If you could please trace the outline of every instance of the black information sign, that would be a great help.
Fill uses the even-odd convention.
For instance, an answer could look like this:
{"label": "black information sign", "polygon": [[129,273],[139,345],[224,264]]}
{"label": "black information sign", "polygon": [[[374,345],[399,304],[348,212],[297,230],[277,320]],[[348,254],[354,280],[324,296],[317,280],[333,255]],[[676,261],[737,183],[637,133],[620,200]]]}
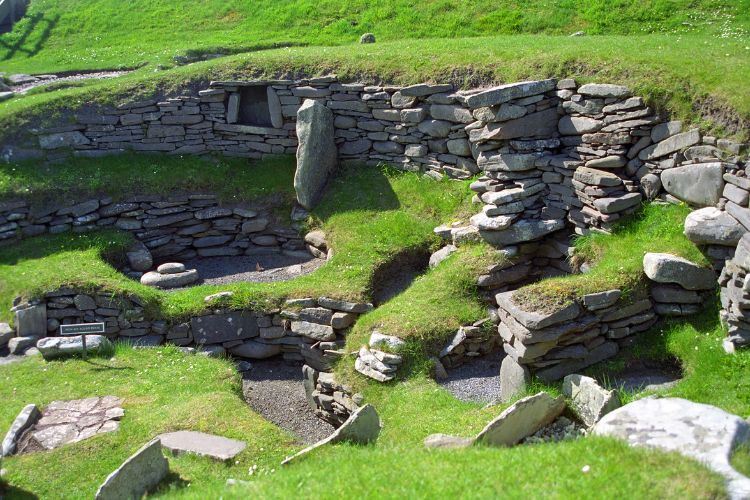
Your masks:
{"label": "black information sign", "polygon": [[63,336],[82,335],[93,334],[100,334],[105,332],[105,324],[102,322],[98,323],[89,323],[81,324],[61,325],[60,328],[60,335]]}

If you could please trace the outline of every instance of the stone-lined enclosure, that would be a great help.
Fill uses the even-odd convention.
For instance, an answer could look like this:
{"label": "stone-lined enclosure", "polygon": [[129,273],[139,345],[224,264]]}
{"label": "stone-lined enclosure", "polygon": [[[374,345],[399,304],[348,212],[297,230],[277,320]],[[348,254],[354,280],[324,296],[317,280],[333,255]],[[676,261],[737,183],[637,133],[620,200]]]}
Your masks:
{"label": "stone-lined enclosure", "polygon": [[[297,114],[306,99],[322,102],[333,115],[332,133],[340,160],[390,164],[399,168],[456,178],[481,175],[471,186],[482,209],[467,225],[444,226],[435,230],[454,245],[480,238],[499,248],[509,260],[478,279],[488,299],[544,276],[568,273],[569,234],[611,230],[615,222],[636,210],[643,200],[683,201],[703,210],[700,222],[691,216],[685,230],[694,242],[704,245],[720,270],[732,255],[738,240],[750,227],[750,213],[742,145],[702,134],[698,129],[683,131],[681,123],[664,121],[625,86],[601,84],[578,85],[572,79],[524,82],[485,89],[455,91],[451,85],[375,86],[338,82],[334,76],[296,81],[215,82],[197,95],[125,104],[113,109],[78,114],[76,123],[36,132],[4,152],[5,158],[42,157],[55,161],[68,155],[101,156],[126,150],[166,152],[170,154],[221,154],[251,158],[297,152]],[[491,318],[499,323],[506,348],[517,359],[534,360],[535,368],[553,372],[553,366],[586,364],[614,355],[618,339],[649,327],[657,314],[669,316],[694,313],[701,297],[672,283],[651,288],[651,295],[624,304],[615,290],[576,299],[577,311],[543,326],[519,323],[523,328],[511,333],[515,339],[563,322],[577,323],[557,333],[558,344],[547,336],[543,342],[533,342],[537,353],[512,351],[519,346],[502,327],[521,319],[503,299],[498,299],[499,311]],[[748,342],[744,316],[739,307],[729,317],[735,346]],[[492,341],[477,339],[474,353],[492,348]],[[586,310],[597,318],[596,324],[578,324]],[[744,280],[744,271],[734,272],[734,281]],[[387,366],[382,378],[390,378],[393,370]],[[586,304],[601,298],[605,306]],[[374,358],[367,366],[379,365]]]}

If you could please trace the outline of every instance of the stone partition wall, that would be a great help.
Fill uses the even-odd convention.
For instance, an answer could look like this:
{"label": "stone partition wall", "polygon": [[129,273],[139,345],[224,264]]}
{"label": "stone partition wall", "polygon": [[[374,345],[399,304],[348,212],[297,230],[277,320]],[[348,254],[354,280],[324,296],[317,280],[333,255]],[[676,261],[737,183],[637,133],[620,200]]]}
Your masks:
{"label": "stone partition wall", "polygon": [[183,347],[193,347],[211,355],[229,354],[237,358],[258,359],[282,356],[285,361],[304,363],[319,371],[330,371],[333,363],[342,356],[346,334],[361,314],[372,310],[372,304],[350,302],[324,297],[287,300],[283,308],[268,311],[232,310],[221,306],[221,298],[210,299],[208,312],[179,322],[147,318],[146,305],[135,295],[114,295],[109,292],[90,293],[64,288],[46,294],[43,298],[29,302],[18,300],[13,309],[15,316],[15,332],[7,339],[12,354],[19,354],[35,345],[41,338],[58,336],[60,325],[97,322],[104,322],[106,330],[105,334],[110,340],[127,342],[139,346],[156,346],[167,343]]}
{"label": "stone partition wall", "polygon": [[115,202],[110,198],[92,198],[76,204],[32,206],[24,201],[0,203],[0,244],[10,244],[21,239],[44,234],[57,234],[70,231],[79,232],[113,228],[130,232],[140,244],[128,252],[129,264],[134,272],[149,270],[154,263],[174,259],[182,260],[203,257],[247,255],[272,252],[282,252],[309,256],[306,244],[298,231],[278,223],[267,208],[262,209],[236,206],[220,206],[216,196],[209,194],[192,194],[170,197],[141,195]]}

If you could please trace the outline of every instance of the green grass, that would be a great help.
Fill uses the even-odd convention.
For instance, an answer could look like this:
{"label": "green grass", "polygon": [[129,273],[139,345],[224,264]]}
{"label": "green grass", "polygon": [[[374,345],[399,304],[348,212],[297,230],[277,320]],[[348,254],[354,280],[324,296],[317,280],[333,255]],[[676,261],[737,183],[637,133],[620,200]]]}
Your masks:
{"label": "green grass", "polygon": [[[431,499],[440,496],[481,498],[500,494],[513,498],[538,494],[542,491],[551,498],[586,498],[619,497],[627,493],[643,497],[713,497],[722,495],[722,481],[695,462],[671,454],[632,449],[614,440],[591,438],[558,444],[533,445],[507,449],[478,448],[455,451],[427,451],[420,445],[431,432],[452,432],[471,436],[501,410],[458,401],[421,375],[395,387],[371,386],[365,396],[378,408],[384,427],[376,446],[337,445],[320,451],[289,467],[279,467],[281,459],[296,448],[289,436],[250,411],[240,399],[238,379],[228,362],[182,354],[175,349],[134,350],[120,347],[112,359],[75,360],[47,363],[38,358],[0,367],[0,379],[14,381],[0,385],[0,428],[6,428],[20,409],[30,401],[42,406],[53,400],[81,398],[96,394],[114,394],[124,399],[126,413],[119,431],[52,451],[4,460],[11,499],[27,491],[40,497],[77,498],[91,496],[101,481],[131,453],[158,433],[182,429],[201,430],[248,441],[248,448],[237,457],[237,462],[224,465],[190,456],[169,459],[172,475],[155,496],[170,498],[245,498],[250,495],[266,498],[329,498],[342,495],[372,498],[403,496]],[[226,487],[227,477],[250,481],[250,487]],[[580,471],[585,464],[591,467],[589,474]],[[251,476],[248,472],[253,465],[259,466]],[[401,469],[409,474],[393,474]]]}
{"label": "green grass", "polygon": [[638,214],[616,229],[615,235],[594,234],[576,239],[576,254],[574,259],[579,265],[584,262],[592,266],[588,273],[548,279],[522,288],[514,294],[514,299],[520,302],[541,307],[552,307],[589,293],[618,288],[626,295],[640,293],[644,288],[646,280],[643,270],[643,256],[649,252],[671,253],[688,259],[701,265],[708,266],[709,262],[683,234],[684,220],[691,210],[685,205],[665,205],[648,204]]}
{"label": "green grass", "polygon": [[705,125],[714,124],[717,133],[747,132],[750,115],[750,91],[744,76],[750,72],[750,52],[746,42],[703,35],[659,35],[613,35],[574,38],[548,35],[523,35],[457,39],[404,40],[370,45],[288,48],[249,53],[158,72],[148,67],[124,77],[90,83],[81,87],[37,94],[0,103],[0,134],[9,142],[29,124],[54,123],[65,120],[70,110],[84,103],[110,105],[145,96],[183,93],[193,85],[207,85],[209,80],[318,75],[334,72],[346,80],[379,81],[406,84],[428,81],[449,81],[461,87],[548,77],[575,77],[582,81],[618,82],[628,85],[660,111],[668,110],[674,117]]}
{"label": "green grass", "polygon": [[741,473],[745,475],[750,477],[750,444],[745,443],[738,448],[732,458],[731,462],[734,468]]}
{"label": "green grass", "polygon": [[[470,196],[467,182],[444,181],[438,182],[415,174],[359,166],[342,169],[331,182],[323,201],[314,211],[310,225],[324,229],[335,256],[324,266],[310,274],[288,282],[264,283],[238,283],[220,286],[200,286],[181,291],[166,293],[147,288],[119,273],[110,265],[130,240],[124,235],[116,233],[46,236],[25,240],[0,250],[0,317],[8,319],[10,303],[16,295],[35,296],[63,285],[72,285],[85,290],[101,286],[112,292],[134,293],[147,299],[152,314],[168,318],[182,318],[205,311],[204,296],[223,290],[235,291],[230,303],[234,307],[275,307],[282,298],[293,296],[330,296],[357,300],[370,299],[372,277],[378,268],[404,250],[430,247],[437,239],[433,232],[434,227],[468,210]],[[183,160],[165,157],[154,157],[144,164],[161,172],[173,172]],[[168,179],[173,179],[177,186],[191,186],[180,176],[171,174],[164,177],[156,176],[155,188],[169,190]],[[259,183],[254,187],[236,188],[240,194],[231,196],[233,202],[245,202],[242,192],[251,195],[258,189],[265,195],[268,188]],[[209,188],[223,181],[224,170],[218,173],[206,173],[204,186]],[[260,162],[248,170],[259,172],[280,167],[277,162]],[[100,178],[93,183],[97,187],[108,185],[107,170],[102,169]],[[283,211],[287,215],[292,208],[289,204]],[[114,170],[114,178],[119,179],[119,170]],[[266,174],[257,176],[260,182]]]}
{"label": "green grass", "polygon": [[148,63],[169,63],[175,55],[190,53],[230,53],[255,50],[276,46],[316,45],[327,46],[355,43],[363,32],[374,32],[380,41],[422,38],[446,38],[524,34],[566,35],[582,30],[591,35],[636,35],[652,33],[696,33],[739,38],[746,36],[750,21],[748,0],[649,0],[644,2],[591,0],[540,0],[495,2],[484,0],[467,3],[456,0],[389,0],[375,4],[361,0],[328,0],[321,2],[306,0],[261,0],[252,2],[209,0],[176,3],[165,0],[131,0],[125,7],[119,0],[32,0],[27,15],[10,33],[0,36],[0,60],[5,71],[45,72],[76,69],[126,68]]}
{"label": "green grass", "polygon": [[149,155],[124,154],[101,159],[72,159],[53,165],[32,161],[15,164],[0,163],[0,201],[22,199],[34,204],[51,201],[56,203],[79,202],[87,196],[108,196],[118,199],[146,193],[163,196],[174,196],[183,193],[214,193],[223,203],[236,203],[240,200],[251,200],[258,203],[290,204],[294,198],[293,182],[295,163],[292,157],[280,157],[257,162],[223,157],[219,159],[193,156],[172,158]]}

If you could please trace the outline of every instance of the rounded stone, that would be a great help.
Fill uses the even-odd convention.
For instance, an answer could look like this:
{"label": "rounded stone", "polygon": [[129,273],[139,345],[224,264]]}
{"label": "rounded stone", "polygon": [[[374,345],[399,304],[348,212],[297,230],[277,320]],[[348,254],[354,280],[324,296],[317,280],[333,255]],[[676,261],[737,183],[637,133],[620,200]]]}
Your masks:
{"label": "rounded stone", "polygon": [[669,254],[663,253],[648,253],[644,255],[643,262],[644,271],[648,278],[659,283],[675,283],[688,290],[706,290],[713,289],[716,285],[716,277],[714,273],[711,269],[704,268],[686,259]]}
{"label": "rounded stone", "polygon": [[360,40],[359,40],[361,44],[371,44],[376,42],[376,38],[374,34],[372,33],[363,33],[365,34],[361,35]]}
{"label": "rounded stone", "polygon": [[166,289],[186,286],[195,282],[199,279],[198,271],[193,269],[181,273],[171,274],[162,274],[158,272],[149,272],[143,275],[140,280],[143,285]]}
{"label": "rounded stone", "polygon": [[180,263],[173,262],[171,263],[166,263],[162,264],[157,268],[157,272],[161,274],[175,274],[182,273],[186,271],[184,264]]}

